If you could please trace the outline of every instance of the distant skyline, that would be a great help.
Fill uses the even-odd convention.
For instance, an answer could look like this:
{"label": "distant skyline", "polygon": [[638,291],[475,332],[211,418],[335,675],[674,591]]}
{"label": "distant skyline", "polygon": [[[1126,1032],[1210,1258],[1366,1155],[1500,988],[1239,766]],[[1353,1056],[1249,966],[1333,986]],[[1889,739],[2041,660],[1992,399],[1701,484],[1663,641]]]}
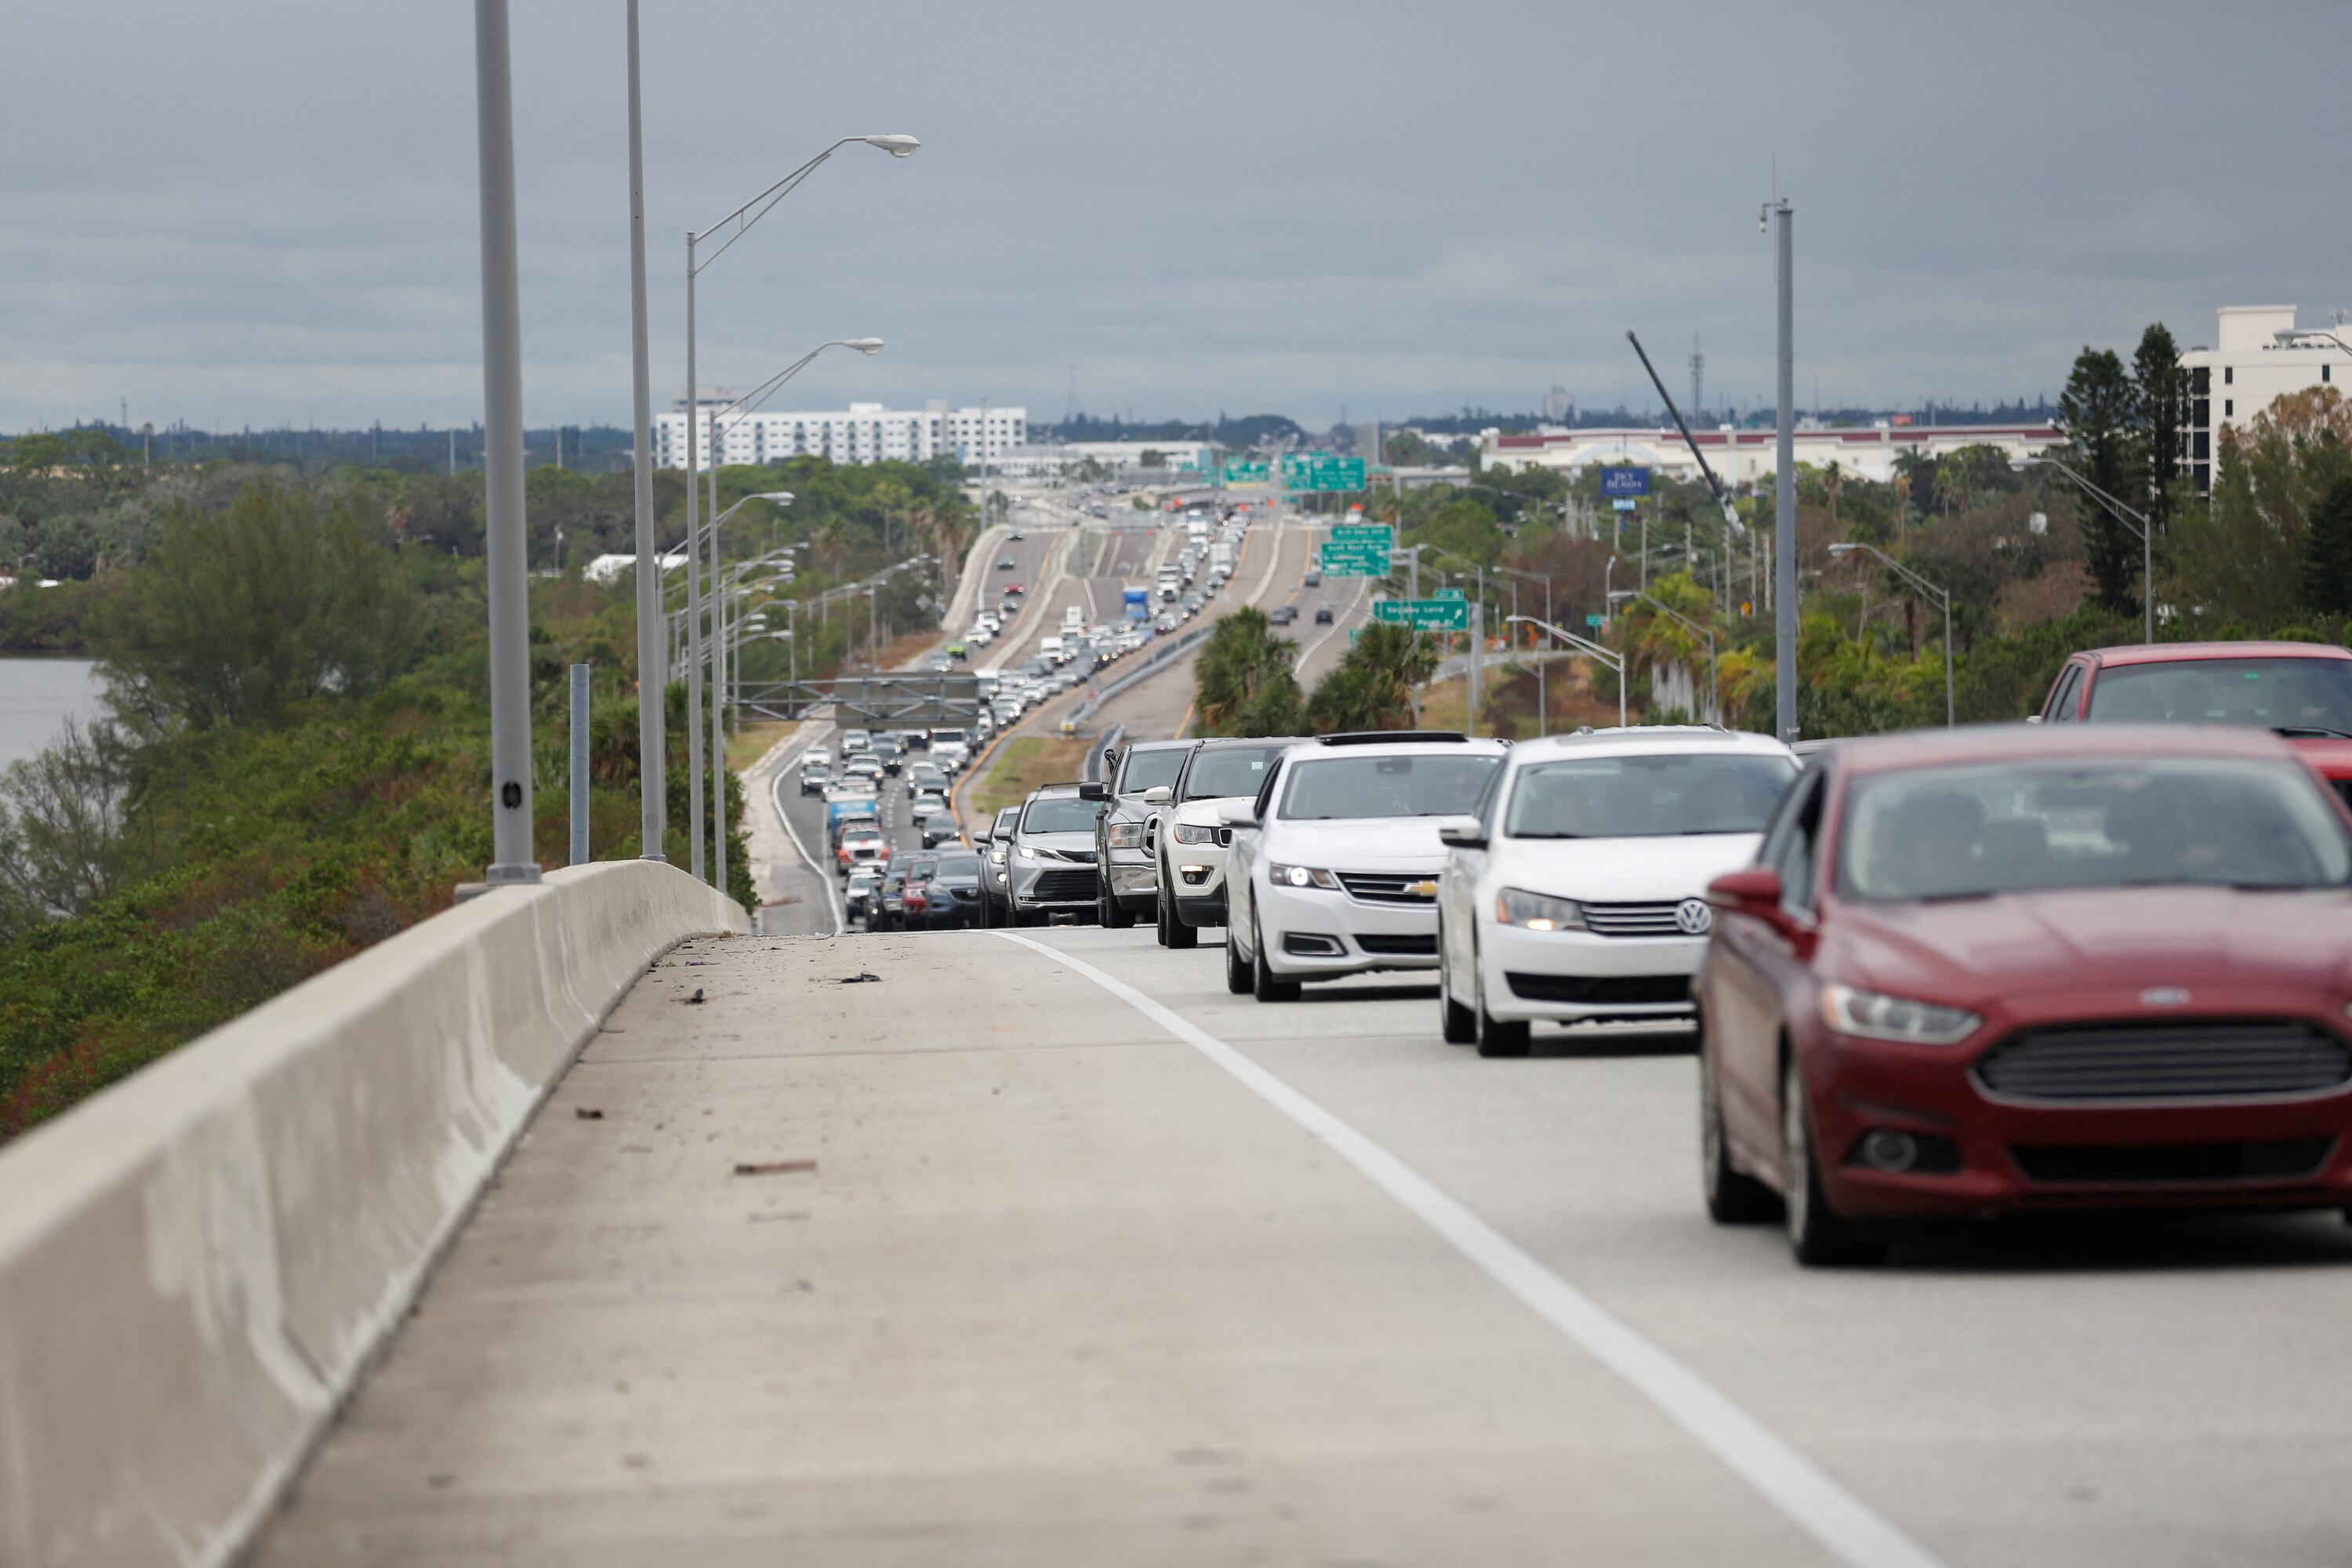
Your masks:
{"label": "distant skyline", "polygon": [[[910,131],[926,145],[906,163],[849,147],[704,277],[704,380],[748,385],[822,339],[872,333],[890,342],[878,358],[822,360],[784,395],[792,406],[989,401],[1155,419],[1276,410],[1311,427],[1475,405],[1538,410],[1556,379],[1582,407],[1655,405],[1622,333],[1638,328],[1679,398],[1693,332],[1704,340],[1710,405],[1769,403],[1772,258],[1755,217],[1777,184],[1797,207],[1799,401],[1879,408],[2053,396],[2084,343],[2128,349],[2150,320],[2207,343],[2218,306],[2294,301],[2313,322],[2347,305],[2352,209],[2312,194],[2336,129],[2352,7],[2290,0],[2217,15],[2185,4],[1980,5],[1959,14],[1856,5],[1467,4],[1443,14],[1388,4],[1200,5],[1181,15],[1062,3],[778,10],[745,0],[645,1],[648,227],[657,407],[682,382],[681,238],[842,133]],[[470,4],[342,9],[279,0],[212,0],[203,7],[38,7],[11,20],[12,84],[0,107],[0,431],[118,417],[212,428],[470,425],[481,405]],[[527,416],[531,425],[626,423],[629,388],[622,5],[513,0]]]}

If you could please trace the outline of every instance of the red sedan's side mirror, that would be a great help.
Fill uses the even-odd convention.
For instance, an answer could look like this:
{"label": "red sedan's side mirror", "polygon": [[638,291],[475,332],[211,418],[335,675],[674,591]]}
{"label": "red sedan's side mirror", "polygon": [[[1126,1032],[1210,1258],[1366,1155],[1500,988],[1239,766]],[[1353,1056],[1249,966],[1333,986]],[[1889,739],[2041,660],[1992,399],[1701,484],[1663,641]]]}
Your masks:
{"label": "red sedan's side mirror", "polygon": [[1778,872],[1769,868],[1750,867],[1718,877],[1708,885],[1707,901],[1718,910],[1772,919],[1778,918],[1783,892],[1782,883]]}

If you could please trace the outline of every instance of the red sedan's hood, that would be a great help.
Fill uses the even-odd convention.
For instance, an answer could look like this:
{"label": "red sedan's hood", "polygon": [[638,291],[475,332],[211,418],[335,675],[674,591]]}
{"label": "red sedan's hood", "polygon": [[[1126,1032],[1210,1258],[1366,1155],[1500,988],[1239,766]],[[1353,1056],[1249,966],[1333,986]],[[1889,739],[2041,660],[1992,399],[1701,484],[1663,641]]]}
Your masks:
{"label": "red sedan's hood", "polygon": [[1962,1005],[2052,993],[2208,984],[2352,985],[2352,895],[2340,891],[2244,893],[2226,888],[2171,887],[2031,892],[1926,905],[1840,906],[1822,958],[1828,972],[1870,988]]}
{"label": "red sedan's hood", "polygon": [[2290,742],[2303,757],[2323,775],[2332,781],[2352,779],[2352,740],[2326,737],[2289,737]]}

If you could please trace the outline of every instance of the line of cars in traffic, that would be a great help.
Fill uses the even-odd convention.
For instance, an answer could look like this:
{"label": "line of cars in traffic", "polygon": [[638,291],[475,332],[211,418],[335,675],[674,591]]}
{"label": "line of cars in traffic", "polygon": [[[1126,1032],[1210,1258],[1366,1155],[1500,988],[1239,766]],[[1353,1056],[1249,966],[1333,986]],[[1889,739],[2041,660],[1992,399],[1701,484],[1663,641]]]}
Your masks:
{"label": "line of cars in traffic", "polygon": [[1439,1034],[1492,1058],[1527,1055],[1534,1024],[1694,1020],[1699,1032],[1698,1156],[1706,1211],[1725,1225],[1779,1217],[1798,1259],[1813,1265],[1876,1258],[1906,1225],[2048,1211],[2212,1207],[2352,1209],[2352,652],[2285,642],[2094,649],[2068,662],[2034,722],[1855,738],[1795,752],[1769,738],[1693,726],[1593,731],[1514,745],[1429,732],[1136,744],[1105,759],[1104,784],[1055,785],[1002,815],[981,845],[982,915],[1027,924],[1065,913],[1118,927],[1150,914],[1162,945],[1190,947],[1202,926],[1223,925],[1228,988],[1279,1004],[1309,983],[1376,970],[1434,971]]}

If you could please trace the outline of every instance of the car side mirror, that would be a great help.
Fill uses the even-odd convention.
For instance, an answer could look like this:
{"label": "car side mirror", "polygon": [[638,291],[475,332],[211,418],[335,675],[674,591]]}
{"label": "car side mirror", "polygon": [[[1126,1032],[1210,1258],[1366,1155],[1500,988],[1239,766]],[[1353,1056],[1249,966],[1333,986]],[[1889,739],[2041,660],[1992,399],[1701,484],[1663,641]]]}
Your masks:
{"label": "car side mirror", "polygon": [[2028,715],[2024,721],[2029,724],[2040,724],[2043,722],[2043,718],[2041,714]]}
{"label": "car side mirror", "polygon": [[1152,786],[1143,792],[1141,798],[1146,805],[1164,805],[1172,799],[1172,789],[1169,786]]}
{"label": "car side mirror", "polygon": [[1259,825],[1255,800],[1232,802],[1218,808],[1218,817],[1221,824],[1234,827],[1254,827]]}
{"label": "car side mirror", "polygon": [[1078,788],[1078,798],[1084,801],[1099,802],[1108,799],[1108,789],[1102,783],[1094,781],[1080,782]]}
{"label": "car side mirror", "polygon": [[1783,885],[1778,871],[1765,867],[1749,867],[1720,876],[1708,884],[1707,902],[1718,911],[1747,914],[1780,923]]}
{"label": "car side mirror", "polygon": [[1453,848],[1482,850],[1488,847],[1488,837],[1483,824],[1475,817],[1465,816],[1442,820],[1437,826],[1437,836],[1441,844]]}

